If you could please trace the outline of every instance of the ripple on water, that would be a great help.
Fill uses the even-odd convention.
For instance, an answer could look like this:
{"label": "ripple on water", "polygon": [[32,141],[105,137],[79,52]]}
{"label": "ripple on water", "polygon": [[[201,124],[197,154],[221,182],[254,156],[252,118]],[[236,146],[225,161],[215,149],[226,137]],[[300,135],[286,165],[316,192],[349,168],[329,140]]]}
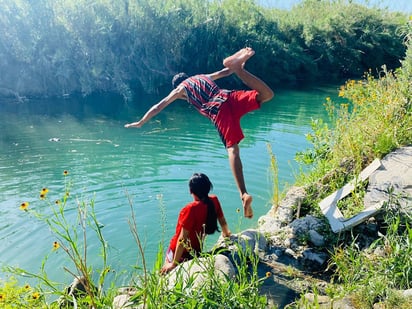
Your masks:
{"label": "ripple on water", "polygon": [[[174,230],[179,210],[191,199],[188,188],[188,178],[195,172],[205,172],[214,184],[213,193],[218,195],[232,231],[237,232],[244,228],[254,226],[260,215],[267,212],[271,195],[270,160],[266,144],[270,143],[278,161],[280,183],[294,179],[291,164],[296,151],[306,147],[303,134],[310,126],[310,117],[317,114],[315,101],[308,103],[310,97],[278,93],[276,104],[263,104],[262,110],[243,117],[242,122],[246,137],[241,144],[241,153],[248,189],[254,196],[255,219],[245,220],[242,213],[236,211],[241,205],[238,192],[228,163],[227,154],[213,125],[206,119],[184,105],[172,106],[140,129],[124,129],[123,124],[133,119],[134,115],[128,115],[129,119],[118,121],[100,113],[99,102],[83,102],[70,111],[71,102],[60,105],[67,109],[60,111],[53,100],[41,103],[37,111],[33,102],[2,109],[0,116],[0,239],[2,243],[1,263],[14,264],[31,269],[39,269],[39,261],[50,252],[54,239],[47,227],[19,209],[20,204],[24,201],[30,202],[30,207],[49,214],[50,208],[39,198],[39,192],[44,186],[49,189],[48,198],[52,202],[65,194],[66,185],[70,184],[70,210],[67,214],[69,223],[77,227],[77,201],[94,201],[96,216],[108,244],[109,262],[117,272],[140,262],[138,248],[130,231],[131,207],[134,211],[137,229],[143,245],[150,269],[153,264],[160,242],[166,247]],[[58,280],[63,266],[67,264],[62,251],[52,254],[47,263],[53,271],[50,275]],[[91,231],[88,243],[88,254],[90,263],[100,265],[100,248]],[[114,101],[112,114],[117,116],[125,104]],[[53,106],[54,114],[46,115],[47,105]],[[63,170],[69,170],[69,176],[63,177]],[[21,118],[29,120],[22,126]],[[322,102],[316,103],[323,109]],[[138,115],[145,111],[137,110]]]}

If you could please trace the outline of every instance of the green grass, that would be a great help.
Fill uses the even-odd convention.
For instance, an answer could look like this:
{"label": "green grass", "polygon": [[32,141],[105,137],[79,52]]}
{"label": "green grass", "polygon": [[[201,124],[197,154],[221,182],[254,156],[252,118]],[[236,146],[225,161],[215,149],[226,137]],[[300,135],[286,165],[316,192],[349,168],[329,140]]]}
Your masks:
{"label": "green grass", "polygon": [[[306,211],[319,216],[318,202],[324,197],[341,187],[355,176],[375,158],[381,158],[393,150],[403,146],[412,145],[412,59],[412,19],[400,30],[404,35],[408,48],[406,57],[402,62],[402,67],[395,72],[388,71],[384,65],[379,73],[380,78],[375,78],[368,71],[362,80],[348,80],[339,90],[339,96],[347,102],[337,104],[327,97],[325,105],[331,117],[332,129],[322,121],[314,120],[312,124],[313,133],[308,134],[308,140],[312,142],[313,148],[297,154],[297,160],[312,167],[309,173],[300,175],[297,181],[300,185],[307,187],[308,197],[306,203]],[[411,308],[412,300],[404,297],[397,291],[412,288],[412,264],[411,260],[412,236],[412,205],[401,208],[398,198],[389,187],[390,199],[383,209],[384,217],[379,219],[379,232],[374,243],[364,248],[359,247],[358,235],[353,230],[340,235],[329,234],[331,241],[329,248],[331,255],[329,270],[333,271],[332,283],[329,289],[331,298],[340,298],[349,294],[351,301],[357,308],[371,308],[376,303],[381,302],[385,304],[385,308]],[[363,197],[365,193],[366,184],[357,187],[353,194],[341,201],[338,206],[348,217],[363,209]],[[310,304],[303,296],[297,303],[298,308],[310,308],[320,306],[315,299],[315,304]],[[317,295],[319,291],[312,291]]]}

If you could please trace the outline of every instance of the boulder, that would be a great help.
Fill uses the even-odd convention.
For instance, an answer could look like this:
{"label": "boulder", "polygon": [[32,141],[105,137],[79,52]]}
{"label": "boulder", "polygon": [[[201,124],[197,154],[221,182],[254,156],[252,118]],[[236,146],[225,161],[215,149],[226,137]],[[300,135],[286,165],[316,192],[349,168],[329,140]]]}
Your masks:
{"label": "boulder", "polygon": [[220,277],[222,281],[226,278],[234,279],[235,275],[235,269],[229,258],[222,254],[216,254],[218,255],[192,259],[192,260],[182,263],[167,275],[168,287],[169,289],[173,289],[177,281],[182,280],[183,284],[188,285],[190,284],[190,288],[196,289],[200,286],[204,285],[206,279],[209,277],[208,275],[212,270],[215,275]]}
{"label": "boulder", "polygon": [[390,197],[390,191],[392,191],[393,197],[397,198],[401,206],[404,207],[411,205],[412,199],[412,146],[400,148],[385,156],[381,161],[382,165],[369,178],[369,184],[364,199],[365,209],[381,201],[388,201]]}

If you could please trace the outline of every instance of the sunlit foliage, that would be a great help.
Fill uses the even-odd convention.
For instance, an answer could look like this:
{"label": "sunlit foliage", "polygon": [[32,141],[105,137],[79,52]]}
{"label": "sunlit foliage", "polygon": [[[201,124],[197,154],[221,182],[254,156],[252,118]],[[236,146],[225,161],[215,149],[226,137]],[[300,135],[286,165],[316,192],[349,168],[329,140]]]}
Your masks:
{"label": "sunlit foliage", "polygon": [[[403,57],[405,50],[398,28],[408,19],[403,14],[368,8],[345,1],[319,1],[307,0],[290,11],[275,10],[260,6],[253,0],[217,0],[209,1],[187,0],[121,0],[117,1],[99,0],[36,0],[2,0],[0,4],[0,92],[0,96],[14,97],[20,100],[25,96],[65,96],[78,93],[88,95],[94,92],[115,92],[130,101],[137,92],[153,93],[169,87],[172,75],[180,71],[185,71],[189,73],[208,72],[221,68],[223,58],[245,45],[253,46],[259,56],[252,58],[248,65],[270,84],[305,82],[322,78],[328,80],[359,76],[370,67],[373,71],[385,63],[390,69],[399,66],[399,59]],[[234,80],[229,82],[240,85],[239,81]]]}

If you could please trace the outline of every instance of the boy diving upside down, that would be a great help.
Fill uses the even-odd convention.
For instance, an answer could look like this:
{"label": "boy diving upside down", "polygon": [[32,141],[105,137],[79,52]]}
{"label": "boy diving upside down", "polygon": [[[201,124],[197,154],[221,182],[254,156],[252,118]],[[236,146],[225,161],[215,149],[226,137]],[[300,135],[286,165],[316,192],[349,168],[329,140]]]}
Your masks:
{"label": "boy diving upside down", "polygon": [[[178,99],[186,100],[190,104],[194,106],[200,113],[210,119],[215,126],[228,152],[229,164],[239,191],[245,217],[249,218],[253,218],[252,200],[252,196],[248,193],[244,179],[242,162],[240,156],[239,143],[244,137],[240,124],[240,118],[249,112],[260,108],[261,104],[270,101],[274,95],[273,91],[261,80],[249,72],[244,68],[245,64],[255,53],[252,48],[247,47],[224,59],[223,64],[225,68],[219,71],[209,74],[203,74],[190,77],[184,73],[180,73],[175,75],[172,82],[174,89],[165,97],[159,102],[151,107],[139,121],[131,123],[125,125],[126,128],[135,127],[139,128],[149,120],[160,112],[170,104]],[[229,76],[234,73],[252,90],[228,90],[219,88],[214,81],[221,78]]]}

